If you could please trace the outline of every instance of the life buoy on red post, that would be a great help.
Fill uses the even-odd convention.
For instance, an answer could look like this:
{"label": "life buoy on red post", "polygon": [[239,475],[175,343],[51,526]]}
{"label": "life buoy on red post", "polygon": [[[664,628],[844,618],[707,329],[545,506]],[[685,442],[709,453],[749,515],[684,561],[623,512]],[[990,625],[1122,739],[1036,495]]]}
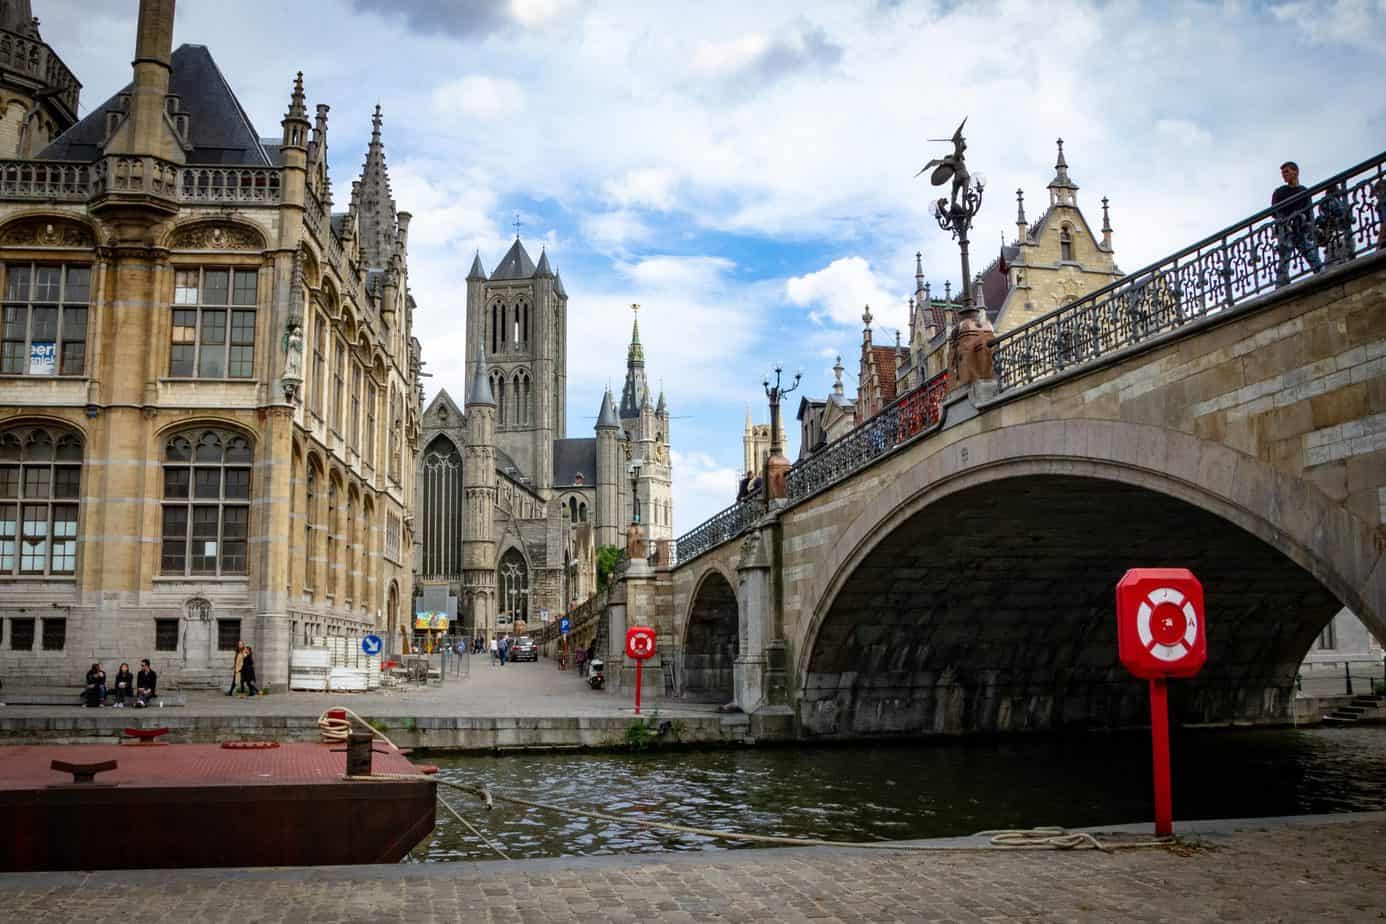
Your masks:
{"label": "life buoy on red post", "polygon": [[1144,679],[1191,677],[1200,671],[1207,661],[1203,591],[1200,583],[1188,569],[1145,568],[1128,570],[1117,586],[1118,636],[1120,661],[1131,673]]}
{"label": "life buoy on red post", "polygon": [[647,626],[633,626],[628,628],[625,643],[625,653],[636,661],[635,706],[635,714],[640,714],[642,671],[643,661],[654,656],[656,649],[656,637],[654,628]]}
{"label": "life buoy on red post", "polygon": [[1156,833],[1161,836],[1172,835],[1172,807],[1168,726],[1167,679],[1193,677],[1205,665],[1207,658],[1203,588],[1191,571],[1180,568],[1139,568],[1128,570],[1117,586],[1118,647],[1120,661],[1131,673],[1150,682]]}

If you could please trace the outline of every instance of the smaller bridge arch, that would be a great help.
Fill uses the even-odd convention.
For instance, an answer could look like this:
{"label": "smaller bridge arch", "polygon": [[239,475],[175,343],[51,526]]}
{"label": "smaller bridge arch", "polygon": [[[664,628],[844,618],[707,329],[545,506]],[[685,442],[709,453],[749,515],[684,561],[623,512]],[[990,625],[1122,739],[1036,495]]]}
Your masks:
{"label": "smaller bridge arch", "polygon": [[691,595],[682,633],[682,669],[680,673],[680,691],[684,697],[693,701],[727,703],[734,698],[734,665],[741,649],[742,625],[735,580],[720,566],[713,564],[701,574]]}

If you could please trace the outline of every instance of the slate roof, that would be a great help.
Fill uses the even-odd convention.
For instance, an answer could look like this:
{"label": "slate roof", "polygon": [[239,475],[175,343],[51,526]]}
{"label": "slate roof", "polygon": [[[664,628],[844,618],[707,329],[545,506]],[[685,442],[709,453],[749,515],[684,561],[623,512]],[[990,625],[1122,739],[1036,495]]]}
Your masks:
{"label": "slate roof", "polygon": [[553,486],[573,486],[577,484],[576,477],[580,472],[583,476],[583,485],[593,487],[596,483],[596,467],[597,451],[595,438],[574,438],[553,440]]}
{"label": "slate roof", "polygon": [[474,405],[487,405],[495,407],[496,403],[490,383],[483,352],[479,347],[477,353],[477,358],[472,381],[468,394],[467,401],[468,408]]}
{"label": "slate roof", "polygon": [[535,275],[536,267],[518,238],[495,269],[490,277],[491,281],[529,279]]}
{"label": "slate roof", "polygon": [[602,404],[596,426],[599,429],[605,428],[616,429],[621,426],[609,387],[604,393]]}
{"label": "slate roof", "polygon": [[[238,99],[205,46],[185,43],[173,52],[171,58],[170,93],[180,96],[181,110],[189,114],[189,133],[192,149],[187,155],[188,164],[268,167],[274,164]],[[106,135],[107,112],[120,110],[120,93],[116,93],[56,139],[38,155],[38,159],[85,162],[94,161],[101,156],[101,144]],[[124,87],[121,93],[131,92],[133,82]]]}
{"label": "slate roof", "polygon": [[553,289],[556,294],[564,298],[568,298],[561,279],[561,275],[556,274]]}
{"label": "slate roof", "polygon": [[485,281],[487,276],[479,258],[479,252],[474,256],[474,260],[466,279],[469,281]]}
{"label": "slate roof", "polygon": [[541,252],[541,257],[537,267],[534,273],[535,276],[544,277],[550,277],[554,276],[547,258],[546,250]]}

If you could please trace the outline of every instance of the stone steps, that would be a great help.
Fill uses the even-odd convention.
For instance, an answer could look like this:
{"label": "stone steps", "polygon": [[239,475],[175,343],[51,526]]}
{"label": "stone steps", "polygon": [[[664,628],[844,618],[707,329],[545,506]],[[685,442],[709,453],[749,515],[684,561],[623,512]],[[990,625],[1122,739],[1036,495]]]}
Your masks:
{"label": "stone steps", "polygon": [[1382,707],[1382,697],[1374,695],[1355,696],[1349,704],[1338,707],[1322,717],[1325,723],[1352,724],[1367,718],[1375,718],[1376,714]]}

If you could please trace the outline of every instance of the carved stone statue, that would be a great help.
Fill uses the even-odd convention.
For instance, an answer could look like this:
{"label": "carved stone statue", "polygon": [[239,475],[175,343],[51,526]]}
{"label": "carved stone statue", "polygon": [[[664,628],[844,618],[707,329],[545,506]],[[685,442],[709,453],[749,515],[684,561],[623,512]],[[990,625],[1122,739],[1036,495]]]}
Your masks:
{"label": "carved stone statue", "polygon": [[626,547],[627,558],[632,562],[645,559],[648,555],[647,541],[642,526],[632,522],[627,528]]}
{"label": "carved stone statue", "polygon": [[301,323],[291,322],[283,337],[283,347],[286,353],[283,377],[287,379],[293,379],[301,381],[303,377],[303,355],[304,341]]}
{"label": "carved stone statue", "polygon": [[961,319],[954,331],[952,347],[951,376],[956,388],[978,381],[987,381],[994,378],[992,350],[994,338],[994,329],[983,310],[975,309],[961,312]]}

